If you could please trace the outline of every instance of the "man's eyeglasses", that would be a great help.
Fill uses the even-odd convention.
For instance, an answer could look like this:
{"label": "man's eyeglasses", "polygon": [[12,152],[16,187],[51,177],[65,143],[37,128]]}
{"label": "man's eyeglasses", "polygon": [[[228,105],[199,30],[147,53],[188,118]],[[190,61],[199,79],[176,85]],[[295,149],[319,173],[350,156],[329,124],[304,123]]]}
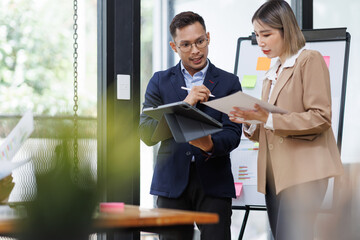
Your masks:
{"label": "man's eyeglasses", "polygon": [[208,44],[208,39],[206,38],[201,38],[199,39],[193,43],[188,43],[189,42],[181,43],[181,44],[177,46],[182,52],[189,52],[191,49],[193,44],[199,49],[205,48]]}

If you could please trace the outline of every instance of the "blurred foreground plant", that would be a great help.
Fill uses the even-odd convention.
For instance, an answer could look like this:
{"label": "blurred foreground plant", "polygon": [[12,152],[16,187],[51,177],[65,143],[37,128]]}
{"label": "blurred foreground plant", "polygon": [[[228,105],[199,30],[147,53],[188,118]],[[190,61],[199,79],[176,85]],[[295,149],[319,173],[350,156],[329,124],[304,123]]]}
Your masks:
{"label": "blurred foreground plant", "polygon": [[[69,140],[63,140],[63,144],[56,146],[55,163],[55,168],[46,173],[36,174],[37,190],[36,198],[31,202],[26,205],[27,217],[23,227],[24,230],[19,237],[20,240],[73,240],[88,239],[91,229],[91,222],[96,203],[96,183],[91,179],[90,171],[84,170],[79,171],[77,178],[74,178],[72,158],[68,151]],[[75,183],[74,179],[79,179]]]}

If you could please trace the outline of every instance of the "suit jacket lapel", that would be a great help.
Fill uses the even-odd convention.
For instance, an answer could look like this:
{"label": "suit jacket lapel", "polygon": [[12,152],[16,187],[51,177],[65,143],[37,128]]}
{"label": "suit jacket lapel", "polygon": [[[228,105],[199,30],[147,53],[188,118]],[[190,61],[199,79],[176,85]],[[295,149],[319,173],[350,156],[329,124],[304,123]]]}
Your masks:
{"label": "suit jacket lapel", "polygon": [[291,68],[287,68],[283,69],[283,70],[278,78],[278,79],[271,94],[269,101],[270,104],[275,104],[276,101],[281,90],[284,86],[288,80],[289,80],[293,73],[294,68],[292,66]]}
{"label": "suit jacket lapel", "polygon": [[[174,88],[174,90],[178,97],[180,101],[183,101],[186,97],[188,93],[186,90],[181,89],[182,86],[186,87],[184,77],[181,71],[180,63],[178,63],[172,70],[172,75],[170,79],[171,82]],[[218,73],[216,68],[209,60],[209,66],[203,83],[210,91],[211,92],[217,84],[218,82]]]}
{"label": "suit jacket lapel", "polygon": [[180,63],[173,68],[172,73],[170,80],[174,88],[174,91],[177,95],[179,99],[179,101],[183,101],[186,97],[188,94],[187,90],[185,90],[181,89],[182,86],[186,87],[186,86],[183,74],[182,75],[181,70]]}
{"label": "suit jacket lapel", "polygon": [[209,67],[206,74],[203,84],[212,92],[214,88],[217,84],[219,81],[217,77],[218,77],[218,73],[216,68],[209,60]]}

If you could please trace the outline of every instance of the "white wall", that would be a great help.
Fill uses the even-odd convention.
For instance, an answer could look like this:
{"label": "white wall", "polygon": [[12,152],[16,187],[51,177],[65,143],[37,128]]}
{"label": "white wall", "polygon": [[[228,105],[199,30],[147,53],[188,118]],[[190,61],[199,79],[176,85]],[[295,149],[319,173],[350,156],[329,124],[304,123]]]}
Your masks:
{"label": "white wall", "polygon": [[[211,41],[209,48],[209,60],[218,67],[230,72],[234,72],[235,58],[237,39],[240,37],[246,37],[250,35],[253,30],[251,19],[253,14],[260,5],[266,1],[262,0],[242,1],[236,0],[222,0],[221,3],[217,0],[197,0],[193,1],[176,1],[175,6],[175,14],[185,11],[192,11],[198,13],[204,18],[207,29],[210,34]],[[176,56],[176,62],[180,59]]]}

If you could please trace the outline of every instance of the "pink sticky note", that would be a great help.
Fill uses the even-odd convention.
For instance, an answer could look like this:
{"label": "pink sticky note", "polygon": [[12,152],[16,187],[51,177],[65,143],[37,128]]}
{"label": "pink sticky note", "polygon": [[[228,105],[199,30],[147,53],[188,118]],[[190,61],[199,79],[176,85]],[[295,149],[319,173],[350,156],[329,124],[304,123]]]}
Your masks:
{"label": "pink sticky note", "polygon": [[324,59],[328,68],[329,68],[330,60],[330,56],[323,56]]}
{"label": "pink sticky note", "polygon": [[235,183],[236,197],[239,197],[241,194],[243,184],[241,183],[236,183],[235,181],[234,185]]}
{"label": "pink sticky note", "polygon": [[122,212],[124,210],[125,204],[122,202],[101,202],[100,205],[100,212]]}

